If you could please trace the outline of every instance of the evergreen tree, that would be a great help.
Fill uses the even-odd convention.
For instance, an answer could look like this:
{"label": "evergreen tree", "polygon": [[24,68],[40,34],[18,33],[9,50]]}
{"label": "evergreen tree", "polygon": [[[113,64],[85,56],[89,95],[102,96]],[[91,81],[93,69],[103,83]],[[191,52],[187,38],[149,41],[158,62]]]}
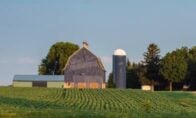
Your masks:
{"label": "evergreen tree", "polygon": [[144,64],[146,68],[146,77],[147,75],[146,79],[147,77],[151,82],[152,90],[153,92],[154,88],[155,81],[159,79],[159,75],[160,61],[160,54],[159,56],[160,50],[156,44],[152,43],[150,44],[149,45],[147,49],[147,53],[146,51],[143,56],[144,56]]}
{"label": "evergreen tree", "polygon": [[109,76],[107,84],[107,88],[115,88],[115,85],[113,76],[113,72],[112,71],[109,75]]}
{"label": "evergreen tree", "polygon": [[146,66],[142,63],[140,63],[138,64],[137,75],[138,77],[141,85],[151,85],[151,81],[147,78],[147,70]]}
{"label": "evergreen tree", "polygon": [[131,63],[129,60],[129,58],[127,62],[126,73],[126,87],[128,88],[132,88],[137,89],[135,88],[139,89],[141,85],[139,81],[139,78],[137,73],[138,65],[135,63]]}

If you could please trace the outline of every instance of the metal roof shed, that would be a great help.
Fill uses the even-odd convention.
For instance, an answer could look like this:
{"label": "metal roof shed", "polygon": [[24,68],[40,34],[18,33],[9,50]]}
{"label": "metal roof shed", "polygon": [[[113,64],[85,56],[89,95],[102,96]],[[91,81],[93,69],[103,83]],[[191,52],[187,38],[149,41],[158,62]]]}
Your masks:
{"label": "metal roof shed", "polygon": [[15,75],[13,81],[13,86],[16,87],[41,87],[56,88],[62,88],[64,84],[64,76],[62,75]]}

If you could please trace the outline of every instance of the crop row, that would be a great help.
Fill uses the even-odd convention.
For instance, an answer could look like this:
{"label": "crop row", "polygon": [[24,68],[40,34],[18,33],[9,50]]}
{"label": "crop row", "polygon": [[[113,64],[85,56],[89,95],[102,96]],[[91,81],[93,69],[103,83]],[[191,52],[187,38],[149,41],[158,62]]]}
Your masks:
{"label": "crop row", "polygon": [[159,93],[155,92],[145,92],[137,90],[131,90],[109,89],[55,89],[33,88],[35,89],[29,88],[25,89],[19,88],[9,88],[3,90],[5,91],[0,90],[0,107],[3,106],[9,108],[9,106],[19,109],[23,108],[26,109],[55,109],[68,110],[81,111],[85,111],[106,112],[104,111],[126,113],[132,111],[145,111],[164,112],[168,113],[169,112],[176,112],[184,110],[184,108],[176,104],[172,101]]}

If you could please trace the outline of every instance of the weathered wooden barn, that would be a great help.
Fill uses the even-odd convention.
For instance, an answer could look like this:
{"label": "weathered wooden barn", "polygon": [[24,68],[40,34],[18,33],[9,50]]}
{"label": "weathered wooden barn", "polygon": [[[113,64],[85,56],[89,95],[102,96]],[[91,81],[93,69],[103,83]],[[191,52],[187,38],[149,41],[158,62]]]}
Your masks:
{"label": "weathered wooden barn", "polygon": [[64,85],[64,76],[62,75],[15,75],[13,81],[13,87],[40,87],[55,88],[62,88]]}
{"label": "weathered wooden barn", "polygon": [[64,84],[64,88],[105,88],[105,72],[106,72],[102,63],[101,60],[88,49],[88,44],[85,42],[83,42],[83,47],[81,48],[72,55],[70,56],[64,69],[64,79],[65,83]]}

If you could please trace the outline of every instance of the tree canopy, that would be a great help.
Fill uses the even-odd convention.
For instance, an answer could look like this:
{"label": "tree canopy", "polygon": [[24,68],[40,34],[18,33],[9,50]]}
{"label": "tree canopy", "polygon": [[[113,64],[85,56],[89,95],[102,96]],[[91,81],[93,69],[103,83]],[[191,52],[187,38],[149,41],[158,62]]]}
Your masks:
{"label": "tree canopy", "polygon": [[189,51],[188,67],[188,78],[187,79],[189,85],[190,83],[190,87],[192,90],[196,90],[196,46],[192,47]]}
{"label": "tree canopy", "polygon": [[129,58],[127,62],[126,73],[126,87],[129,88],[133,88],[137,89],[135,88],[139,89],[141,85],[140,86],[139,77],[137,73],[138,69],[138,64],[134,63],[131,63],[129,60]]}
{"label": "tree canopy", "polygon": [[187,65],[184,54],[184,50],[182,47],[182,50],[177,49],[177,50],[170,53],[167,53],[165,57],[162,59],[161,63],[161,67],[160,72],[164,77],[166,79],[170,82],[170,90],[172,90],[172,82],[180,82],[184,80],[185,80],[185,79],[187,72]]}
{"label": "tree canopy", "polygon": [[58,75],[63,74],[63,69],[66,64],[68,59],[75,51],[79,49],[79,46],[70,42],[58,42],[56,43],[50,47],[49,51],[46,57],[42,59],[41,64],[40,63],[38,71],[40,75]]}

